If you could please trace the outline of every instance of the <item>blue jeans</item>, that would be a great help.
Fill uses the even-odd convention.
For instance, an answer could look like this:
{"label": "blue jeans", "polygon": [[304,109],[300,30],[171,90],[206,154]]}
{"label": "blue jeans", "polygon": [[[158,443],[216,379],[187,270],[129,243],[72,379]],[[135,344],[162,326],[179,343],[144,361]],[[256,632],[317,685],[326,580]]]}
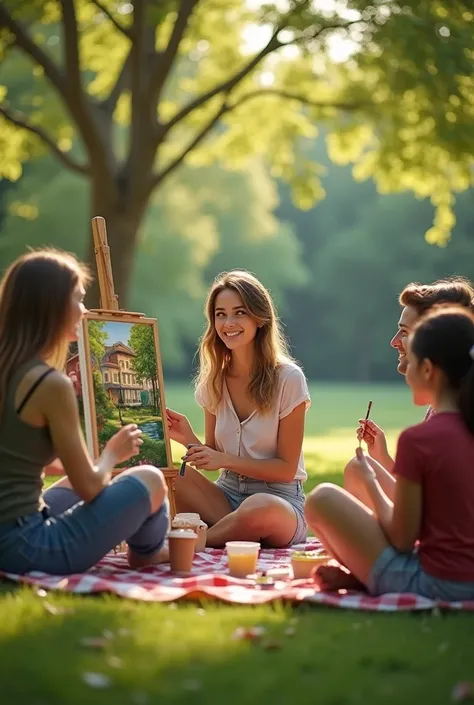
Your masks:
{"label": "blue jeans", "polygon": [[451,602],[474,600],[474,583],[448,580],[437,578],[429,574],[422,568],[419,557],[416,551],[409,553],[401,553],[390,546],[381,553],[372,568],[367,587],[372,595],[379,595],[387,593],[414,593],[433,600],[439,600]]}
{"label": "blue jeans", "polygon": [[84,572],[95,564],[121,541],[126,540],[133,553],[151,557],[163,544],[169,525],[168,501],[164,503],[156,513],[151,514],[150,499],[146,486],[136,477],[128,475],[119,478],[108,486],[93,500],[87,503],[80,500],[73,490],[63,487],[51,488],[45,491],[43,496],[47,506],[45,510],[0,525],[0,571],[21,574],[32,571],[39,571],[51,574],[64,575]]}
{"label": "blue jeans", "polygon": [[241,475],[229,470],[223,470],[216,483],[224,493],[234,512],[246,498],[258,493],[263,493],[277,496],[287,501],[295,511],[297,522],[295,533],[289,544],[305,543],[307,536],[307,526],[304,514],[304,506],[305,498],[301,480],[295,480],[289,483],[275,482],[268,482],[257,480]]}

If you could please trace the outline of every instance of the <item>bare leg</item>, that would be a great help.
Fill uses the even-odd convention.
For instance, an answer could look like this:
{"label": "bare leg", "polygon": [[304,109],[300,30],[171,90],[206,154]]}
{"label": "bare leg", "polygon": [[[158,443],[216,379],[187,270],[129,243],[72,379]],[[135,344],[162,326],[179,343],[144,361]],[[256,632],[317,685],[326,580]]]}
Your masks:
{"label": "bare leg", "polygon": [[222,547],[226,541],[238,540],[261,541],[268,546],[283,547],[288,545],[293,537],[297,528],[297,519],[295,511],[291,505],[283,499],[273,495],[262,493],[257,493],[244,500],[238,509],[224,517],[209,529],[207,536],[207,545],[213,547]]}
{"label": "bare leg", "polygon": [[[358,471],[359,468],[357,459],[353,458],[347,465],[344,471],[343,488],[350,494],[357,498],[361,502],[374,511],[373,504],[365,488],[360,481],[360,475]],[[375,472],[378,481],[388,498],[393,501],[395,492],[396,481],[394,476],[375,460],[367,456],[368,462]]]}
{"label": "bare leg", "polygon": [[224,493],[216,483],[207,479],[203,474],[188,465],[184,476],[179,476],[175,477],[176,498],[177,512],[198,512],[203,521],[211,527],[232,511],[232,509]]}
{"label": "bare leg", "polygon": [[373,565],[389,544],[377,520],[367,506],[336,485],[324,483],[311,492],[306,501],[305,512],[308,522],[327,550],[359,580],[366,586]]}

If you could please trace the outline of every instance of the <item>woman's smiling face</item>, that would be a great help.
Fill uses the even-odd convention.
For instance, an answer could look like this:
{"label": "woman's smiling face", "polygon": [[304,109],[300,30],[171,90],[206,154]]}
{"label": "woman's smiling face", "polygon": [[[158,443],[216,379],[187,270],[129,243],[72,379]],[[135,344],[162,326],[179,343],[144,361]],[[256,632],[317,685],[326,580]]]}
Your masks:
{"label": "woman's smiling face", "polygon": [[240,296],[235,290],[227,288],[223,290],[216,296],[214,312],[214,322],[217,334],[229,350],[233,350],[252,343],[255,337],[257,330],[257,324],[244,307],[243,302]]}

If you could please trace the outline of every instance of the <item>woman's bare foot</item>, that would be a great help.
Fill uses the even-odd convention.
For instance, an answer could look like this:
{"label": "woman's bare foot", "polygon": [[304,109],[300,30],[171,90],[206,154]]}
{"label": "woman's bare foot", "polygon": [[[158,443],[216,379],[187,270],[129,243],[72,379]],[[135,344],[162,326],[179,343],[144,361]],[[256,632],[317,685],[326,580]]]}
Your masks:
{"label": "woman's bare foot", "polygon": [[331,565],[322,565],[315,569],[314,574],[314,578],[322,591],[337,591],[342,589],[351,590],[365,590],[365,586],[351,573],[342,567]]}
{"label": "woman's bare foot", "polygon": [[137,569],[145,567],[169,562],[169,549],[166,543],[161,549],[151,556],[142,556],[131,551],[129,547],[127,550],[127,557],[130,568]]}

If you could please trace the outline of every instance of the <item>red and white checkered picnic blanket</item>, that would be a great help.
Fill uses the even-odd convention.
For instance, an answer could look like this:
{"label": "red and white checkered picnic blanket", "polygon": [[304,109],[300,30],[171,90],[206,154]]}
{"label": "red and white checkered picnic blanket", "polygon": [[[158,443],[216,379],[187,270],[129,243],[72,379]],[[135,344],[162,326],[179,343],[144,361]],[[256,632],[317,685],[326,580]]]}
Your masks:
{"label": "red and white checkered picnic blanket", "polygon": [[[202,553],[196,554],[193,565],[193,573],[191,577],[178,578],[170,570],[167,564],[136,570],[129,570],[124,554],[110,554],[86,573],[68,576],[54,576],[34,571],[24,576],[0,573],[6,578],[48,590],[58,590],[80,594],[108,592],[132,599],[153,602],[166,602],[183,598],[192,599],[211,597],[230,603],[243,604],[260,604],[278,600],[311,603],[367,611],[408,611],[431,610],[436,608],[474,611],[474,602],[439,603],[413,594],[387,594],[375,599],[364,593],[341,591],[337,593],[321,592],[311,580],[277,581],[274,589],[262,589],[250,581],[233,578],[227,574],[227,558],[224,550],[207,549]],[[291,549],[264,550],[260,552],[258,570],[266,570],[290,565]],[[292,550],[299,549],[313,550],[321,547],[318,543],[308,543],[303,546],[294,546]]]}

